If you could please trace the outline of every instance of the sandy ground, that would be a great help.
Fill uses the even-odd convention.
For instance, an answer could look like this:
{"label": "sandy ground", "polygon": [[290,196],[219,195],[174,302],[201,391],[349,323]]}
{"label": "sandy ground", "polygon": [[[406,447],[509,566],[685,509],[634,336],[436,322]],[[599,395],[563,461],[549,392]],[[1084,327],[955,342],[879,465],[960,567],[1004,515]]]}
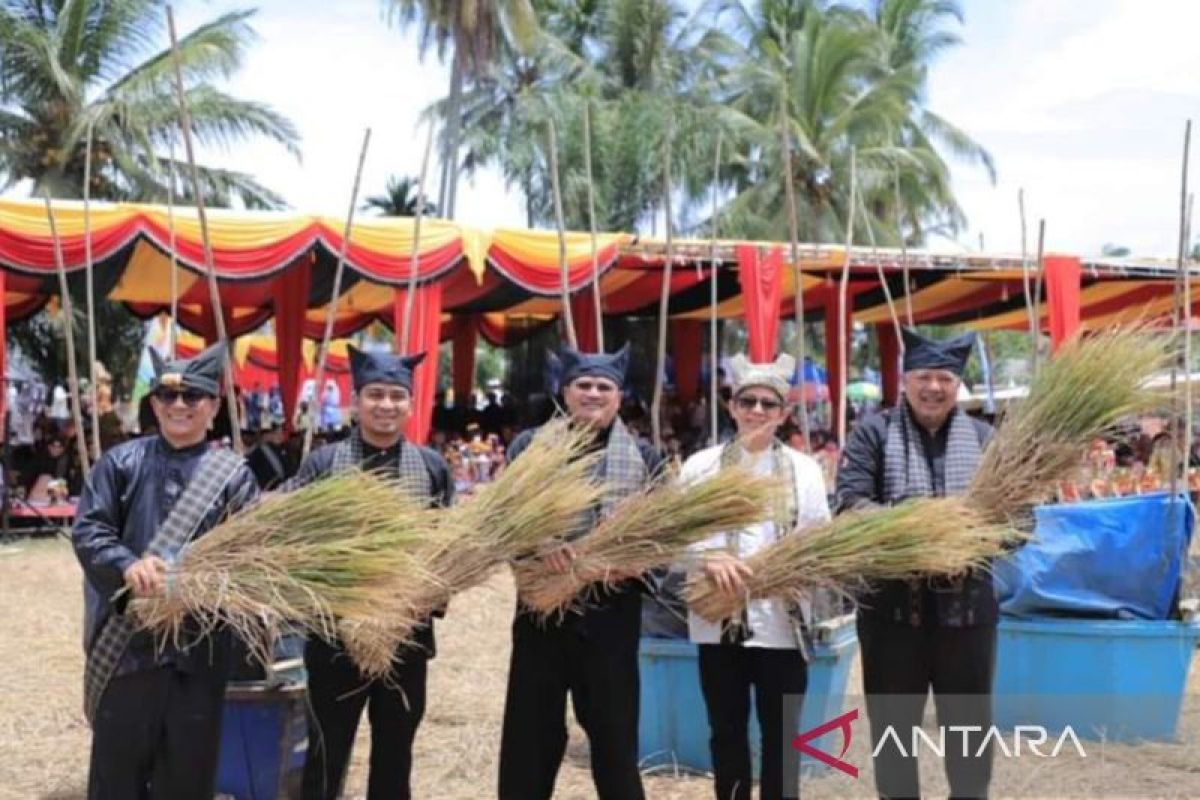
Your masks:
{"label": "sandy ground", "polygon": [[[83,796],[90,735],[79,709],[82,664],[80,574],[68,544],[62,539],[23,540],[0,546],[0,586],[3,592],[0,637],[6,656],[0,670],[0,798],[74,798]],[[417,739],[414,782],[417,797],[453,800],[493,796],[509,647],[508,627],[512,606],[512,583],[500,575],[488,585],[457,598],[438,632],[440,655],[431,665],[428,710]],[[1085,742],[1086,759],[1066,751],[1056,759],[1003,759],[997,762],[994,797],[1200,797],[1200,670],[1193,668],[1178,743],[1133,746]],[[558,781],[556,797],[573,800],[594,797],[589,774],[586,740],[576,727]],[[651,800],[698,800],[712,796],[707,777],[646,774],[646,791]],[[857,780],[838,774],[805,779],[803,796],[814,798],[871,797],[870,770],[866,767]],[[359,797],[365,792],[366,725],[363,721],[346,796]],[[939,764],[928,758],[922,761],[923,786],[930,797],[947,795]],[[857,672],[851,678],[852,692],[857,685]]]}

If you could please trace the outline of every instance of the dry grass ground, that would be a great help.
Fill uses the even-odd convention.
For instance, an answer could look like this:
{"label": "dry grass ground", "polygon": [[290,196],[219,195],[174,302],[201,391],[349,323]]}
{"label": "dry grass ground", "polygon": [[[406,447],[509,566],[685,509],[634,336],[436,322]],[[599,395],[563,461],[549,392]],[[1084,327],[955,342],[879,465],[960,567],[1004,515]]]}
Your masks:
{"label": "dry grass ground", "polygon": [[[82,661],[80,646],[80,572],[65,541],[43,539],[0,546],[0,584],[3,594],[0,634],[5,663],[0,667],[0,798],[75,798],[83,795],[90,734],[79,711]],[[418,797],[452,800],[493,796],[509,646],[508,626],[513,604],[511,583],[500,576],[486,586],[457,598],[439,629],[439,655],[431,667],[428,710],[416,743],[415,790]],[[1085,743],[1088,758],[1066,757],[1038,762],[1027,759],[998,762],[994,790],[996,797],[1200,797],[1200,697],[1200,675],[1194,668],[1182,728],[1184,743],[1132,746]],[[559,779],[556,797],[577,800],[593,797],[585,740],[576,727]],[[703,777],[646,776],[646,790],[650,800],[698,800],[711,797],[710,783]],[[841,775],[811,779],[804,784],[805,798],[870,797],[870,776],[868,770],[856,781]],[[361,796],[365,790],[366,725],[363,721],[347,796]],[[923,785],[931,797],[947,794],[940,767],[927,758],[923,764]]]}

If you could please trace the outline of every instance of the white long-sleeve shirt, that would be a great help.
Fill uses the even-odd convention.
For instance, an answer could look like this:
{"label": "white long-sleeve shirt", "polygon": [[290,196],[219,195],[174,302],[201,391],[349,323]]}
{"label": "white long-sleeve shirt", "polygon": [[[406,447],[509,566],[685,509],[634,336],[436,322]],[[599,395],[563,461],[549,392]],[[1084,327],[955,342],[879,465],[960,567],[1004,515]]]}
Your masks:
{"label": "white long-sleeve shirt", "polygon": [[[785,602],[779,598],[752,600],[747,608],[747,619],[752,635],[744,642],[744,646],[780,649],[796,649],[801,647]],[[829,520],[831,516],[821,468],[814,459],[785,445],[783,452],[793,461],[798,525],[799,529]],[[743,560],[775,541],[788,531],[780,531],[774,521],[766,520],[737,532],[719,533],[693,546],[690,551],[699,557],[711,551],[727,552]],[[719,468],[723,446],[716,446],[694,453],[683,465],[679,478],[684,483],[699,481],[716,473]],[[689,610],[689,639],[700,644],[718,644],[721,640],[721,625],[709,622]],[[770,475],[773,464],[773,456],[769,448],[755,454],[742,452],[742,464],[757,474]]]}

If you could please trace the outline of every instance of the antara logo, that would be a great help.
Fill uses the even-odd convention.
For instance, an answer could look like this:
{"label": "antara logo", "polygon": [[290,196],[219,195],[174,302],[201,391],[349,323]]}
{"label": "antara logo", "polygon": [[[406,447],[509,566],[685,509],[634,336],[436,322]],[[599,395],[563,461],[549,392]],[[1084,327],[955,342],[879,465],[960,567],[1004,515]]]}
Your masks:
{"label": "antara logo", "polygon": [[[944,757],[947,749],[947,733],[961,738],[961,753],[963,757],[981,757],[992,743],[1006,758],[1021,757],[1026,753],[1042,758],[1056,758],[1068,743],[1080,758],[1086,758],[1087,754],[1072,727],[1066,726],[1055,740],[1042,725],[1015,726],[1012,732],[1011,745],[998,728],[966,725],[938,727],[936,738],[919,727],[913,727],[906,750],[905,742],[893,726],[887,726],[871,753],[871,759],[875,758],[887,747],[893,747],[903,757],[915,757],[924,748],[937,757]],[[854,764],[844,760],[853,740],[853,724],[859,717],[859,709],[854,709],[794,737],[791,744],[795,750],[854,778],[858,778],[859,770]],[[841,732],[842,745],[837,756],[814,747],[812,741],[836,730]],[[983,734],[977,747],[970,748],[969,740]],[[1042,751],[1052,742],[1049,752]]]}

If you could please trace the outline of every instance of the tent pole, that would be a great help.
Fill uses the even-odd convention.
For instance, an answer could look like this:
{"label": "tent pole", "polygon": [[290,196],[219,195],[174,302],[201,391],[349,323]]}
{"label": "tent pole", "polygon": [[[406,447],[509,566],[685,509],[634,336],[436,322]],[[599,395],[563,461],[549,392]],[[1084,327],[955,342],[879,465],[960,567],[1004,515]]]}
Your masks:
{"label": "tent pole", "polygon": [[411,319],[413,311],[419,266],[419,262],[421,227],[425,209],[425,199],[424,190],[431,153],[434,125],[431,118],[417,186],[416,211],[414,219],[413,241],[410,259],[410,272],[406,288],[405,305],[400,342],[401,355],[408,355],[410,348]]}
{"label": "tent pole", "polygon": [[307,457],[311,449],[314,432],[318,420],[317,411],[322,400],[324,375],[330,340],[332,336],[342,277],[352,232],[352,225],[363,168],[371,137],[371,130],[369,126],[365,131],[358,161],[337,263],[335,270],[330,302],[327,308],[321,344],[318,353],[314,377],[314,392],[308,408],[307,421],[302,450],[302,458]]}
{"label": "tent pole", "polygon": [[709,413],[710,421],[710,446],[716,446],[719,437],[718,408],[719,397],[717,380],[719,365],[718,318],[717,314],[718,298],[718,273],[717,244],[719,230],[718,215],[719,184],[723,130],[718,130],[714,161],[712,209],[712,236],[710,250],[710,341],[709,345],[710,355]]}
{"label": "tent pole", "polygon": [[804,449],[811,452],[810,426],[806,399],[804,393],[805,383],[804,379],[807,356],[807,351],[804,327],[804,294],[803,277],[799,255],[798,211],[792,170],[791,147],[789,126],[790,116],[787,109],[786,88],[781,94],[783,113],[781,117],[781,148],[783,160],[783,174],[788,212],[790,252],[794,285],[794,316],[796,331],[796,361],[799,378],[799,419]]}
{"label": "tent pole", "polygon": [[663,171],[664,209],[664,219],[666,243],[666,256],[663,273],[659,307],[657,351],[654,386],[651,407],[653,444],[657,449],[663,451],[661,415],[661,410],[665,367],[670,289],[674,255],[671,192],[672,129],[669,122],[664,147]]}
{"label": "tent pole", "polygon": [[584,150],[587,186],[592,271],[593,277],[592,292],[596,322],[597,350],[601,353],[605,352],[603,321],[603,310],[598,259],[597,234],[591,143],[591,107],[589,102],[585,101],[584,112]]}
{"label": "tent pole", "polygon": [[852,147],[850,162],[850,190],[845,251],[838,300],[839,351],[836,355],[839,365],[839,393],[836,424],[839,450],[843,450],[845,445],[848,371],[848,351],[851,345],[850,338],[847,334],[847,302],[849,278],[852,255],[856,194],[856,150]]}
{"label": "tent pole", "polygon": [[90,208],[91,159],[93,143],[94,119],[89,119],[86,135],[83,198],[84,252],[85,258],[87,329],[89,392],[91,396],[90,413],[92,426],[91,445],[92,455],[98,459],[101,453],[99,422],[98,399],[95,312],[94,279]]}
{"label": "tent pole", "polygon": [[175,86],[179,107],[181,126],[191,177],[193,192],[201,233],[210,300],[218,339],[230,352],[225,363],[225,393],[231,427],[231,441],[234,453],[243,454],[243,447],[234,378],[232,347],[227,335],[207,221],[202,187],[198,168],[196,164],[191,134],[191,117],[183,83],[181,62],[172,7],[168,5],[166,10],[174,70]]}
{"label": "tent pole", "polygon": [[548,153],[553,195],[558,245],[558,258],[560,285],[561,316],[566,330],[566,337],[571,349],[578,350],[578,344],[570,302],[569,275],[566,251],[566,239],[564,215],[560,183],[556,131],[551,117],[547,122]]}

